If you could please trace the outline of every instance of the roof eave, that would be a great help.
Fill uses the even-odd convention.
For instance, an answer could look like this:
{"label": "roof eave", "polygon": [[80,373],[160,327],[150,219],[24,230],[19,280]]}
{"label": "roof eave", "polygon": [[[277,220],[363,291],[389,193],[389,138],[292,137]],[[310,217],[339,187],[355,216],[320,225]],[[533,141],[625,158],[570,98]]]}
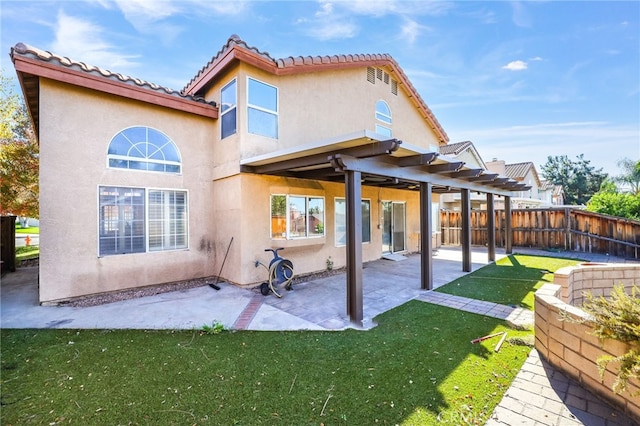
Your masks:
{"label": "roof eave", "polygon": [[228,50],[223,53],[210,64],[197,78],[192,81],[184,88],[184,92],[189,95],[193,95],[200,94],[210,86],[218,75],[233,64],[239,61],[249,64],[255,67],[277,75],[277,67],[273,62],[256,53],[237,45],[232,45]]}
{"label": "roof eave", "polygon": [[[11,55],[14,65],[20,80],[25,75],[31,75],[42,78],[47,78],[52,80],[132,99],[194,114],[212,118],[218,118],[218,109],[212,105],[149,90],[121,82],[75,70],[21,55]],[[35,100],[28,100],[29,104]]]}

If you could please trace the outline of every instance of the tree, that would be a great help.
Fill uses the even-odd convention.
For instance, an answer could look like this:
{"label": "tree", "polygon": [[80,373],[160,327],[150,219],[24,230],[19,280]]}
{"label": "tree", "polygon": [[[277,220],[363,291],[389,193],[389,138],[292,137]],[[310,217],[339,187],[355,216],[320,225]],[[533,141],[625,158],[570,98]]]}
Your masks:
{"label": "tree", "polygon": [[640,195],[640,160],[634,161],[628,158],[625,158],[617,162],[618,167],[622,169],[623,173],[613,179],[618,183],[625,187],[628,186],[629,188],[629,192],[636,195]]}
{"label": "tree", "polygon": [[19,96],[14,93],[12,89],[13,79],[5,77],[4,72],[0,78],[0,86],[2,91],[0,99],[0,112],[2,119],[0,123],[0,214],[13,214],[18,216],[39,217],[39,207],[38,203],[39,189],[38,179],[39,167],[39,148],[30,122],[25,104]]}
{"label": "tree", "polygon": [[605,191],[601,191],[593,195],[593,196],[587,203],[587,210],[593,212],[631,219],[640,220],[640,194],[636,195],[628,193]]}
{"label": "tree", "polygon": [[541,168],[544,177],[555,185],[562,185],[565,196],[565,200],[566,204],[570,204],[579,205],[586,204],[594,193],[598,192],[603,181],[607,178],[607,174],[603,172],[601,168],[596,170],[595,167],[590,165],[590,161],[585,159],[583,154],[579,154],[576,161],[571,160],[565,155],[552,157],[548,157],[547,161]]}

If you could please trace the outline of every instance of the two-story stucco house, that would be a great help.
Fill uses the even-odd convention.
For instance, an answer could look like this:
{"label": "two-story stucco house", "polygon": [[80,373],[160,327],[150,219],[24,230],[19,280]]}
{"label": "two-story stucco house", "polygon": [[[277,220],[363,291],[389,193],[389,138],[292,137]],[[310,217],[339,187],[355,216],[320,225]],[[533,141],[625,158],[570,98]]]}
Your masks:
{"label": "two-story stucco house", "polygon": [[385,253],[423,251],[426,288],[429,284],[432,224],[431,202],[438,203],[439,192],[472,190],[508,196],[520,186],[514,180],[472,169],[437,154],[439,146],[447,144],[447,135],[395,60],[388,55],[347,55],[275,59],[233,36],[180,92],[90,66],[23,44],[16,44],[11,54],[40,143],[40,302],[54,302],[86,295],[216,275],[228,251],[222,279],[241,286],[254,286],[264,280],[264,271],[254,266],[257,259],[268,261],[264,248],[284,247],[298,274],[324,270],[330,256],[336,267],[347,266],[347,279],[354,305],[347,312],[358,320],[361,262],[380,258]]}

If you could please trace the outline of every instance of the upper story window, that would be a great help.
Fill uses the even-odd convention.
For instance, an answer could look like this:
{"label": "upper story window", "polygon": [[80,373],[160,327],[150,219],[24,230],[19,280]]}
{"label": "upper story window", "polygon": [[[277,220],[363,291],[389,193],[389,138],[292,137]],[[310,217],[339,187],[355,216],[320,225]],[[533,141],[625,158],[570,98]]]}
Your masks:
{"label": "upper story window", "polygon": [[177,174],[181,173],[181,159],[179,151],[173,141],[163,133],[151,127],[137,126],[122,130],[112,138],[108,150],[108,166],[112,168],[120,168],[136,170],[154,171]]}
{"label": "upper story window", "polygon": [[221,112],[221,138],[223,139],[237,132],[237,81],[234,79],[221,89],[221,104],[220,108]]}
{"label": "upper story window", "polygon": [[392,135],[391,125],[392,123],[392,118],[390,109],[386,102],[382,100],[378,100],[376,104],[375,112],[376,122],[376,133],[389,137],[393,136]]}
{"label": "upper story window", "polygon": [[278,138],[278,88],[259,81],[252,78],[248,78],[248,132],[276,139]]}

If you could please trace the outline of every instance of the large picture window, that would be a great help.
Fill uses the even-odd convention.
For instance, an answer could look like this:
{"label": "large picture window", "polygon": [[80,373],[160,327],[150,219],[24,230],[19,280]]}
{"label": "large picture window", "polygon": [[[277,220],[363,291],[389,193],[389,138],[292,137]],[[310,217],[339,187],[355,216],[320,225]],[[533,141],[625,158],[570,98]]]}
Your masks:
{"label": "large picture window", "polygon": [[99,252],[100,256],[167,250],[183,249],[188,247],[188,224],[187,195],[186,191],[148,189],[138,188],[100,186],[99,191]]}
{"label": "large picture window", "polygon": [[181,157],[176,145],[167,135],[153,128],[141,126],[136,126],[125,129],[116,134],[110,142],[108,150],[108,167],[159,172],[181,174]]}
{"label": "large picture window", "polygon": [[252,78],[248,78],[248,132],[254,134],[260,135],[276,139],[278,138],[278,88],[259,81]]}
{"label": "large picture window", "polygon": [[220,107],[221,115],[221,138],[225,138],[237,132],[237,84],[235,79],[221,89],[221,103]]}
{"label": "large picture window", "polygon": [[325,217],[324,198],[320,197],[289,195],[271,195],[271,235],[272,239],[290,239],[316,237],[324,236],[325,222]]}
{"label": "large picture window", "polygon": [[[343,198],[335,198],[335,242],[336,246],[341,246],[346,245],[346,200]],[[370,200],[362,200],[362,243],[370,243],[371,239],[371,204]]]}

